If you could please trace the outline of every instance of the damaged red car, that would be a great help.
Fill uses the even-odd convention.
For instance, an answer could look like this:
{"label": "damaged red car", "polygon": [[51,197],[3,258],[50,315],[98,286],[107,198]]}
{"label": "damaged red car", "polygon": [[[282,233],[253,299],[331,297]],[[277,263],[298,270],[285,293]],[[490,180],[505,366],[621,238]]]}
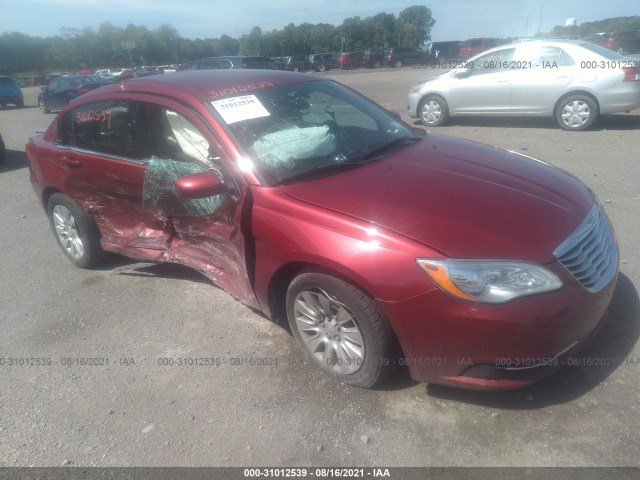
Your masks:
{"label": "damaged red car", "polygon": [[583,346],[603,321],[615,287],[618,270],[618,247],[608,218],[591,191],[575,177],[542,161],[469,141],[415,130],[361,95],[329,79],[287,72],[241,70],[237,71],[193,71],[130,80],[87,93],[62,109],[46,132],[33,135],[26,148],[31,181],[63,253],[78,267],[89,268],[101,260],[105,251],[154,262],[174,262],[197,269],[230,294],[273,319],[287,321],[310,362],[335,379],[361,387],[375,387],[391,377],[399,366],[405,366],[415,380],[482,389],[520,388],[550,374]]}

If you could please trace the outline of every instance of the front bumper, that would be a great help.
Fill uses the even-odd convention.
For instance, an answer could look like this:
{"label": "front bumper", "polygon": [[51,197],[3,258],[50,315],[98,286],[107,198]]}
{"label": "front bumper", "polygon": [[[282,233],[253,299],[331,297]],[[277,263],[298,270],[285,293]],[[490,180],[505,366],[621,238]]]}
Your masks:
{"label": "front bumper", "polygon": [[586,344],[604,321],[615,287],[617,275],[598,293],[589,293],[569,275],[557,261],[548,267],[563,280],[563,288],[555,292],[523,298],[501,305],[480,304],[460,301],[439,290],[423,294],[401,302],[380,302],[394,329],[403,352],[400,363],[406,365],[412,378],[418,381],[475,389],[496,390],[520,388],[535,382],[554,372]]}

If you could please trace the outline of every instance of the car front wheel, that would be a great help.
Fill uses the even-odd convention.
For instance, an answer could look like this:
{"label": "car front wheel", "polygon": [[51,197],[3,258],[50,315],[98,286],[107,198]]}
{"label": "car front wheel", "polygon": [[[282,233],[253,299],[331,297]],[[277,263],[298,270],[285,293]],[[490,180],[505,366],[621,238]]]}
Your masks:
{"label": "car front wheel", "polygon": [[598,116],[598,108],[594,100],[587,96],[581,95],[575,95],[563,99],[559,104],[556,110],[556,121],[562,129],[569,131],[580,131],[585,130],[592,126]]}
{"label": "car front wheel", "polygon": [[380,384],[390,376],[395,369],[395,340],[391,329],[384,315],[375,301],[356,287],[342,280],[329,275],[309,272],[301,274],[292,281],[287,292],[287,317],[292,331],[310,361],[328,375],[339,381],[362,388],[371,388]]}
{"label": "car front wheel", "polygon": [[43,99],[39,99],[38,102],[39,107],[42,112],[45,113],[50,113],[50,109],[48,109]]}
{"label": "car front wheel", "polygon": [[448,108],[447,104],[443,98],[436,96],[427,96],[420,102],[419,109],[419,116],[423,125],[428,126],[440,126],[448,119]]}
{"label": "car front wheel", "polygon": [[48,202],[48,213],[50,224],[57,242],[64,253],[75,265],[81,268],[89,268],[97,264],[102,259],[103,253],[100,243],[99,231],[94,223],[81,209],[74,201],[59,192],[51,196]]}

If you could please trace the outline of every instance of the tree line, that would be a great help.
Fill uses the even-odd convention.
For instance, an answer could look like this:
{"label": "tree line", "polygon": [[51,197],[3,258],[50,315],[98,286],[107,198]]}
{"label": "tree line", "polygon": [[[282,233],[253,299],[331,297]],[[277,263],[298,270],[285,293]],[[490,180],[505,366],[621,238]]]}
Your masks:
{"label": "tree line", "polygon": [[[97,30],[89,27],[82,29],[62,27],[59,35],[42,38],[14,32],[0,34],[0,72],[6,74],[35,73],[116,67],[179,64],[200,58],[225,55],[261,55],[270,57],[323,52],[360,50],[366,48],[385,48],[395,46],[418,46],[429,40],[431,29],[435,23],[429,8],[417,5],[405,9],[397,15],[383,12],[371,17],[361,18],[357,16],[346,18],[341,25],[303,23],[299,25],[291,23],[282,29],[263,32],[258,25],[236,39],[226,35],[215,38],[193,40],[181,37],[177,30],[165,23],[153,31],[144,26],[130,24],[123,28],[107,22],[100,25]],[[123,49],[123,42],[134,42],[135,48],[129,50]]]}
{"label": "tree line", "polygon": [[550,36],[554,37],[565,36],[569,36],[582,37],[593,34],[600,33],[619,31],[640,30],[640,16],[632,16],[630,17],[620,17],[610,18],[592,22],[586,22],[579,25],[571,26],[556,26],[552,31]]}

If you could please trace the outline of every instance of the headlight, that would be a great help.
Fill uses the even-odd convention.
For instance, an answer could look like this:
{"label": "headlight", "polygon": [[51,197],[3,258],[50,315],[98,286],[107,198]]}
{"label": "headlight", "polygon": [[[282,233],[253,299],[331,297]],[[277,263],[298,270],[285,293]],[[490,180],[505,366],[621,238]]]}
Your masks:
{"label": "headlight", "polygon": [[426,82],[427,81],[421,81],[414,84],[411,89],[411,93],[418,93]]}
{"label": "headlight", "polygon": [[418,264],[434,283],[442,289],[458,298],[469,301],[487,303],[504,303],[519,297],[557,290],[562,286],[561,280],[554,274],[541,266],[525,262],[490,260],[463,260],[417,259]]}

